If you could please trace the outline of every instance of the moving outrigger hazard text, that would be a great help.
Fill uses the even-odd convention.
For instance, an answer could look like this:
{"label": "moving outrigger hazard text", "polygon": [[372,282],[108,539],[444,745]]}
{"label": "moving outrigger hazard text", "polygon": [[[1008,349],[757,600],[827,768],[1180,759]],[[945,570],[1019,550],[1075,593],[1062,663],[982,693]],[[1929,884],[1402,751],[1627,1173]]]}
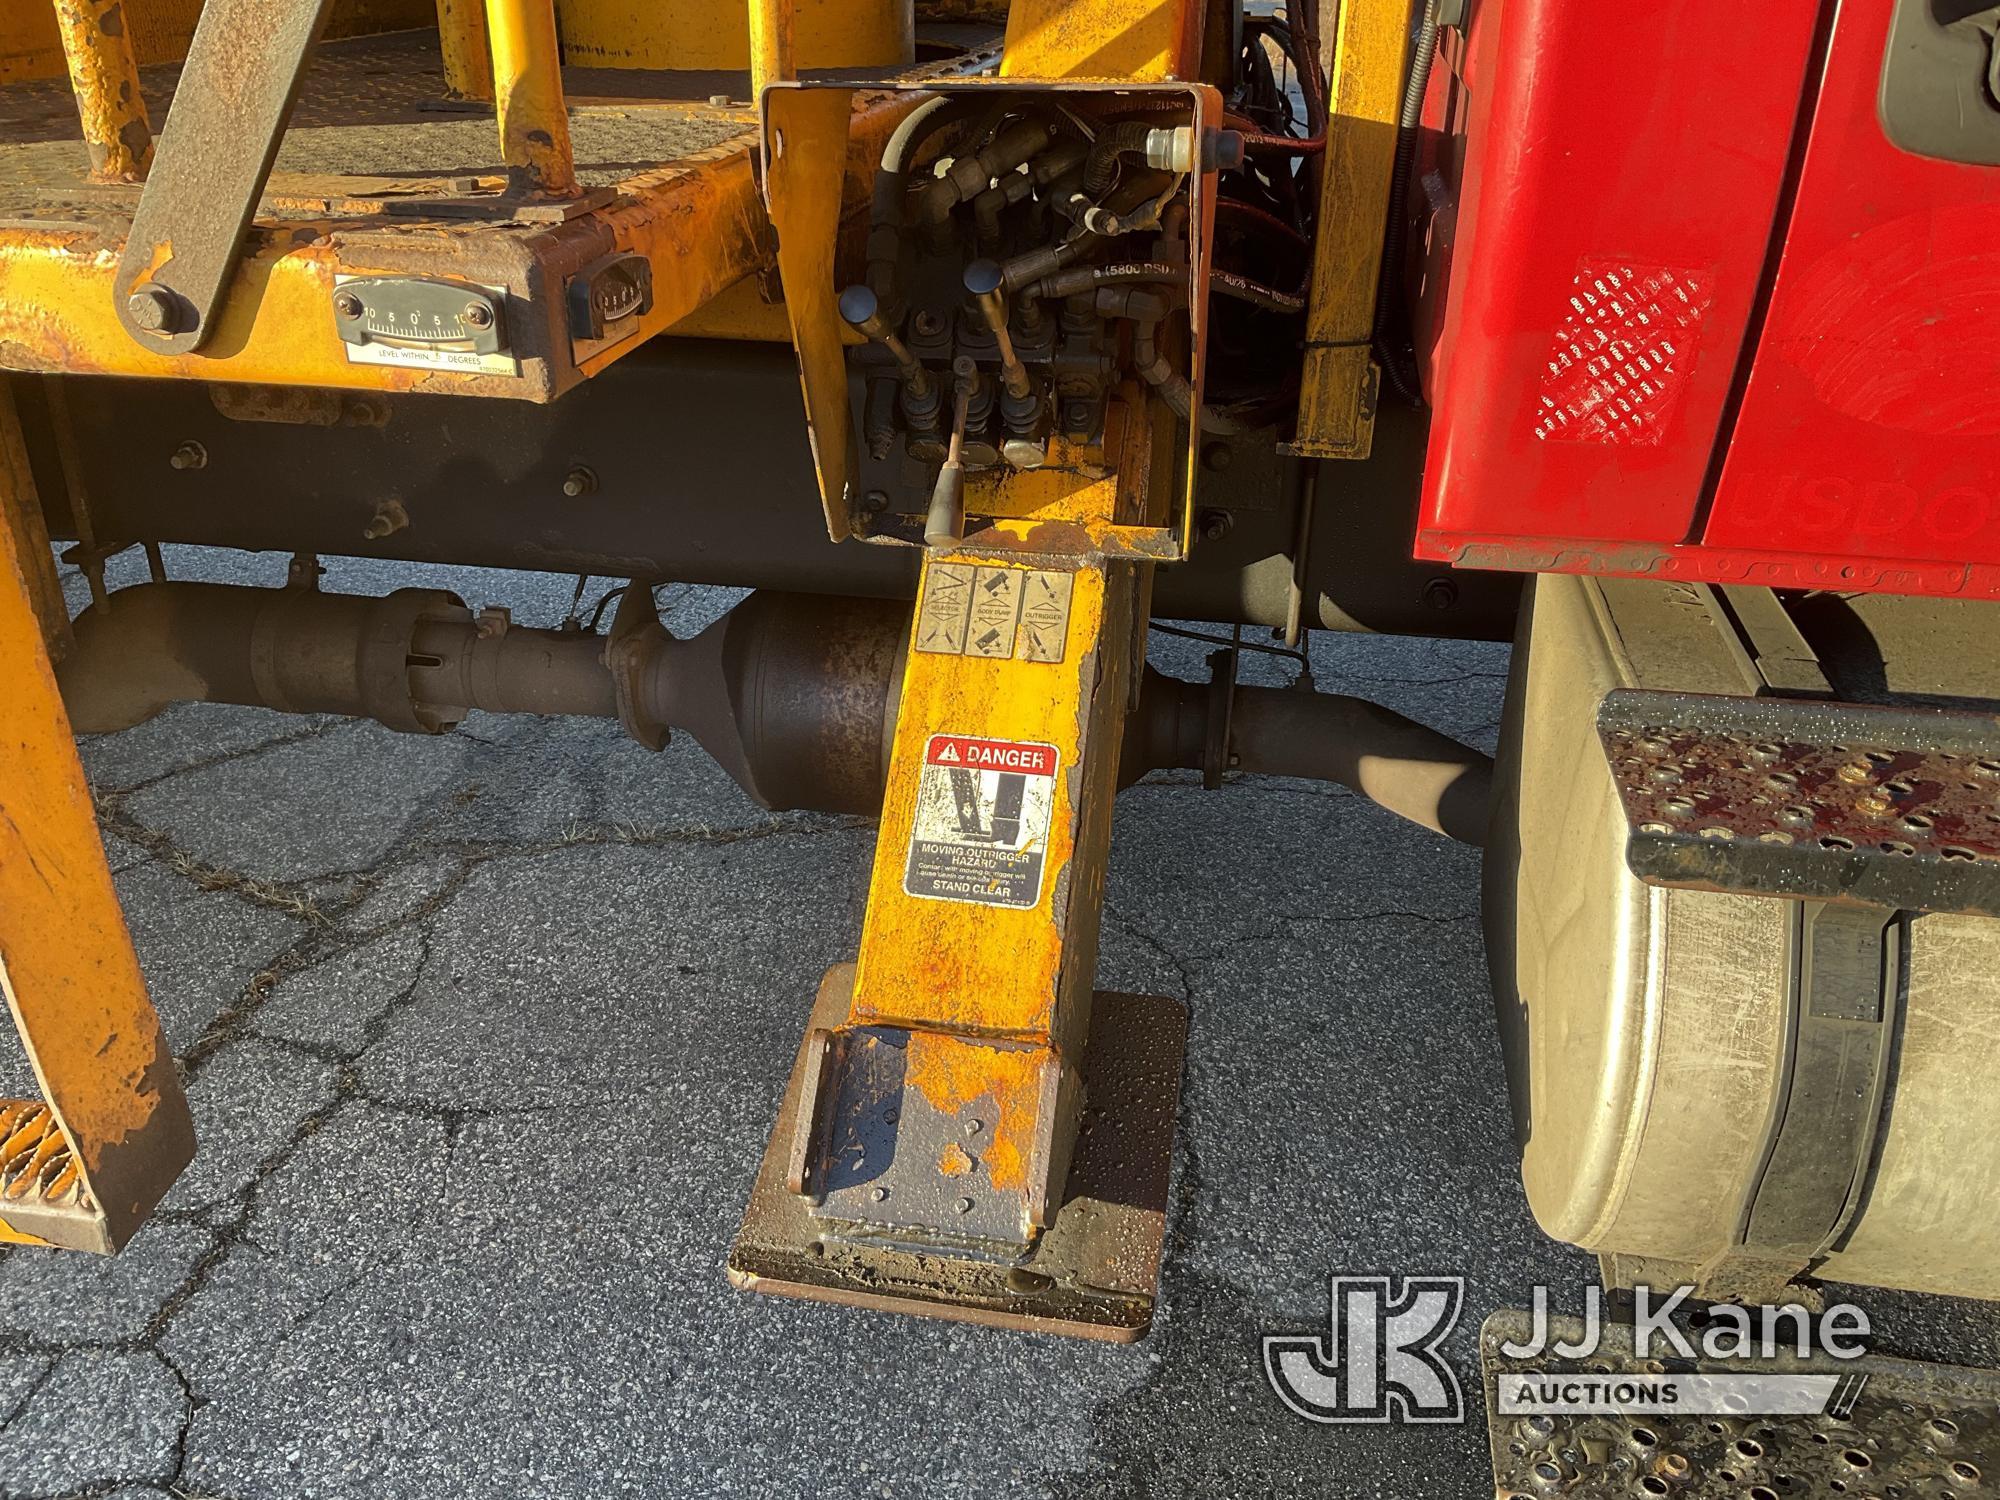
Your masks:
{"label": "moving outrigger hazard text", "polygon": [[1039,900],[1060,755],[1052,745],[940,734],[930,737],[922,771],[904,881],[905,892],[918,897],[1027,908]]}

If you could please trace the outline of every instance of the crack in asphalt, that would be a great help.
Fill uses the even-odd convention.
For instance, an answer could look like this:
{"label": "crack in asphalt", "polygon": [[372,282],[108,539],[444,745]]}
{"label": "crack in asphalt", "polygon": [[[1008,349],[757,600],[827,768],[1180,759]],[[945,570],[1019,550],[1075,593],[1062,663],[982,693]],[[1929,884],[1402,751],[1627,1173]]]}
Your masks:
{"label": "crack in asphalt", "polygon": [[[301,1116],[238,1186],[198,1210],[162,1210],[158,1219],[198,1230],[210,1241],[135,1337],[119,1340],[50,1340],[30,1334],[0,1335],[0,1353],[43,1358],[46,1364],[0,1423],[3,1432],[28,1411],[68,1356],[88,1351],[151,1355],[165,1368],[181,1392],[182,1408],[169,1472],[107,1479],[65,1494],[83,1500],[136,1484],[188,1496],[184,1486],[193,1425],[206,1400],[162,1344],[176,1322],[240,1248],[264,1249],[250,1231],[265,1187],[314,1137],[349,1110],[374,1109],[435,1121],[445,1129],[444,1180],[448,1186],[462,1132],[474,1121],[561,1112],[562,1106],[439,1106],[378,1096],[362,1083],[358,1066],[417,997],[433,962],[434,923],[484,866],[589,847],[718,847],[784,837],[820,837],[875,826],[872,819],[795,815],[735,826],[658,826],[607,821],[603,786],[587,783],[586,818],[539,840],[433,838],[461,788],[455,779],[424,800],[381,856],[367,865],[296,881],[266,879],[203,859],[168,832],[131,814],[130,799],[165,782],[327,737],[359,721],[328,719],[95,792],[102,825],[195,888],[300,922],[305,930],[271,957],[181,1055],[182,1070],[190,1083],[236,1044],[250,1039],[325,1064],[332,1074],[330,1097]],[[1248,1292],[1187,1267],[1213,1196],[1202,1171],[1200,1140],[1182,1115],[1162,1302],[1172,1302],[1153,1371],[1140,1385],[1094,1412],[1090,1472],[1138,1484],[1119,1492],[1148,1495],[1147,1464],[1133,1410],[1177,1398],[1174,1352],[1219,1321],[1235,1326],[1250,1316]],[[360,1043],[348,1049],[258,1030],[257,1016],[280,983],[409,928],[419,937],[408,981],[362,1026]],[[1103,914],[1176,975],[1182,1000],[1196,1010],[1201,968],[1244,944],[1303,943],[1297,924],[1336,926],[1399,919],[1438,924],[1473,922],[1477,917],[1394,910],[1288,918],[1293,930],[1246,931],[1202,952],[1165,938],[1120,904],[1106,899]],[[410,906],[373,923],[352,919],[395,878],[429,877]],[[1249,796],[1308,794],[1330,802],[1327,790],[1269,778],[1232,778],[1230,789]],[[291,1321],[295,1331],[381,1267],[373,1262],[325,1291]],[[1475,671],[1448,678],[1346,678],[1384,685],[1426,686],[1505,676]],[[471,737],[484,754],[508,754],[520,747]],[[1145,790],[1188,790],[1186,779],[1144,782]],[[1059,1479],[1057,1494],[1097,1493],[1081,1473],[1078,1490]],[[1190,1048],[1183,1090],[1201,1071],[1199,1054]],[[344,880],[352,884],[329,900],[325,889]]]}
{"label": "crack in asphalt", "polygon": [[[0,1354],[42,1358],[48,1361],[0,1424],[3,1432],[25,1413],[68,1356],[88,1352],[151,1355],[169,1372],[184,1398],[169,1473],[126,1475],[43,1496],[8,1489],[9,1500],[90,1500],[136,1484],[189,1495],[183,1486],[193,1423],[205,1401],[162,1344],[179,1317],[239,1248],[262,1249],[249,1231],[264,1187],[313,1137],[346,1111],[362,1107],[440,1122],[446,1131],[446,1182],[460,1136],[473,1121],[560,1112],[560,1106],[437,1106],[379,1096],[362,1084],[356,1066],[415,999],[432,961],[432,923],[482,868],[503,861],[530,860],[572,849],[595,847],[721,847],[783,837],[818,837],[874,826],[869,818],[781,814],[751,825],[570,824],[558,834],[535,840],[432,840],[428,836],[450,809],[456,785],[442,786],[409,820],[395,843],[368,866],[292,882],[267,880],[200,858],[166,831],[131,816],[126,799],[164,781],[312,740],[353,721],[331,720],[96,793],[100,823],[199,890],[304,922],[306,931],[268,960],[178,1058],[184,1081],[192,1085],[230,1047],[249,1039],[330,1065],[333,1091],[327,1100],[298,1119],[282,1142],[260,1159],[242,1184],[196,1212],[161,1209],[154,1218],[199,1230],[211,1241],[133,1339],[52,1340],[25,1333],[0,1334]],[[407,983],[363,1024],[361,1042],[351,1050],[257,1031],[256,1016],[280,983],[404,929],[417,931],[420,946]],[[351,926],[348,919],[396,875],[425,869],[442,856],[451,863],[414,905],[378,922]],[[381,1268],[373,1262],[322,1296],[291,1324],[300,1328],[339,1295]],[[345,879],[354,883],[338,900],[319,905],[314,889]]]}

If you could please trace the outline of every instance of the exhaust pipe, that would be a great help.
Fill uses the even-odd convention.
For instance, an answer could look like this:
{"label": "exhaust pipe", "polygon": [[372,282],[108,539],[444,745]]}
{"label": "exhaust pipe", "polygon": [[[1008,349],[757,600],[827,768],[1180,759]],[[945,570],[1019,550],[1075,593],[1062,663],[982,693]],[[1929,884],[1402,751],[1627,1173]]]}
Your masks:
{"label": "exhaust pipe", "polygon": [[655,624],[627,635],[515,627],[499,617],[478,618],[451,592],[410,589],[381,598],[171,581],[125,588],[76,619],[77,648],[57,672],[73,728],[80,733],[110,732],[136,725],[177,701],[205,701],[370,718],[399,731],[436,734],[453,730],[472,711],[618,718],[644,743],[662,744],[667,727],[687,731],[763,806],[872,814],[879,810],[910,609],[902,602],[757,592],[690,640],[674,639]]}
{"label": "exhaust pipe", "polygon": [[[881,809],[911,615],[905,602],[757,591],[696,637],[675,640],[645,610],[621,610],[611,633],[514,627],[501,616],[477,617],[451,592],[411,589],[378,598],[171,581],[125,588],[75,620],[76,646],[57,671],[74,730],[91,734],[129,728],[177,701],[224,702],[296,712],[368,717],[399,731],[436,734],[452,730],[472,711],[617,717],[640,742],[659,746],[670,728],[688,732],[763,807],[875,815]],[[1226,770],[1336,782],[1425,827],[1470,844],[1483,844],[1492,773],[1491,757],[1377,704],[1350,696],[1171,679],[1147,667],[1138,708],[1126,719],[1121,786],[1155,769],[1197,768],[1216,786]]]}

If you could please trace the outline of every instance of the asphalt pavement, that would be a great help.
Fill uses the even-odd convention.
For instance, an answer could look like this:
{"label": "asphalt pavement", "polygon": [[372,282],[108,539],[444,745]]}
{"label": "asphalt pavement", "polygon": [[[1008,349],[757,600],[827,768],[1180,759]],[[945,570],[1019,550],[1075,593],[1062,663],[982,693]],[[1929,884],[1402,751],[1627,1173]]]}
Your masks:
{"label": "asphalt pavement", "polygon": [[[1541,1281],[1579,1288],[1592,1262],[1540,1236],[1520,1194],[1477,918],[1479,859],[1335,787],[1246,777],[1205,793],[1191,774],[1155,774],[1118,803],[1099,986],[1182,997],[1193,1016],[1161,1312],[1147,1340],[1118,1348],[745,1295],[721,1271],[819,975],[855,950],[874,829],[862,819],[763,812],[684,739],[653,755],[606,723],[479,716],[445,739],[232,707],[186,706],[84,747],[125,909],[195,1112],[200,1154],[149,1227],[114,1261],[19,1249],[0,1257],[0,1493],[278,1500],[282,1497],[617,1496],[1490,1496],[1473,1340],[1479,1320]],[[1326,1428],[1285,1411],[1261,1374],[1261,1335],[1326,1328],[1327,1277],[1335,1271],[1465,1276],[1468,1307],[1446,1348],[1474,1397],[1466,1425]],[[1507,668],[1502,645],[1317,637],[1312,660],[1321,687],[1371,695],[1442,730],[1491,746]],[[325,587],[361,593],[421,582],[552,625],[570,605],[571,579],[333,561]],[[1996,1362],[1993,1317],[1956,1303],[1878,1297],[1888,1345],[1972,1363]],[[281,559],[168,550],[175,576],[277,583]],[[734,599],[723,589],[675,589],[662,597],[675,633],[695,631]],[[1197,677],[1206,647],[1160,635],[1155,663]],[[1291,664],[1255,655],[1245,676],[1282,683]]]}

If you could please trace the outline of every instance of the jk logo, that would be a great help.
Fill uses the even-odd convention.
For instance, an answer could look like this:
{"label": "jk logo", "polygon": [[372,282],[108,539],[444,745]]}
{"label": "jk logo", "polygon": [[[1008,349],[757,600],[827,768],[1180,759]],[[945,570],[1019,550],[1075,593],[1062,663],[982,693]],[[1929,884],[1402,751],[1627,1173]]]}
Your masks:
{"label": "jk logo", "polygon": [[1318,1423],[1463,1422],[1465,1405],[1457,1375],[1436,1350],[1456,1325],[1465,1295],[1462,1277],[1409,1277],[1393,1296],[1388,1277],[1332,1277],[1330,1282],[1330,1327],[1327,1335],[1266,1335],[1263,1341],[1266,1375],[1280,1400],[1297,1415]]}

